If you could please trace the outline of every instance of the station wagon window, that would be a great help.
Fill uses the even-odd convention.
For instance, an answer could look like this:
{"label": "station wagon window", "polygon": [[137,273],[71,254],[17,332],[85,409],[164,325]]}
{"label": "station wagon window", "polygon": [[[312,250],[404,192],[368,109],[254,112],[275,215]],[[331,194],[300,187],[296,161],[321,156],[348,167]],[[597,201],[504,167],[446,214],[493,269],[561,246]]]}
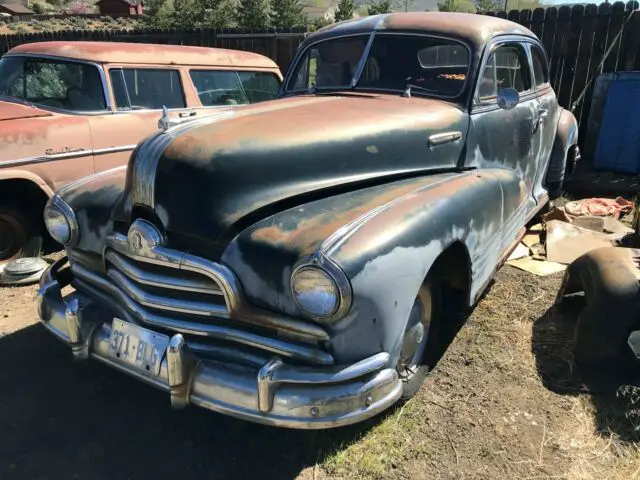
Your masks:
{"label": "station wagon window", "polygon": [[[410,83],[413,95],[455,97],[461,93],[465,84],[469,66],[469,53],[467,48],[462,44],[453,40],[426,36],[408,35],[376,34],[367,57],[364,62],[364,68],[355,89],[370,90],[395,91],[402,92]],[[364,54],[369,36],[340,38],[322,42],[309,48],[297,66],[291,82],[288,86],[289,91],[305,91],[312,87],[319,89],[349,88]]]}
{"label": "station wagon window", "polygon": [[106,101],[100,72],[96,66],[78,62],[30,57],[8,56],[0,59],[0,95],[23,100],[46,107],[50,107],[79,112],[88,111],[101,111],[106,109]]}
{"label": "station wagon window", "polygon": [[279,80],[273,73],[264,72],[214,70],[191,70],[190,75],[198,94],[201,103],[205,106],[213,106],[232,105],[254,103],[274,99],[277,94],[279,87]]}
{"label": "station wagon window", "polygon": [[163,69],[110,69],[110,77],[114,94],[117,110],[161,109],[165,107],[171,109],[186,107],[184,95],[179,72],[175,70]]}
{"label": "station wagon window", "polygon": [[480,79],[478,94],[480,101],[490,101],[496,98],[498,92],[505,88],[513,88],[520,93],[530,90],[531,86],[530,74],[527,57],[521,45],[513,43],[500,45],[494,52],[492,52],[486,63],[484,72]]}
{"label": "station wagon window", "polygon": [[537,46],[533,45],[531,47],[531,52],[533,69],[533,73],[536,87],[540,87],[544,85],[549,83],[548,67],[545,55],[541,49]]}

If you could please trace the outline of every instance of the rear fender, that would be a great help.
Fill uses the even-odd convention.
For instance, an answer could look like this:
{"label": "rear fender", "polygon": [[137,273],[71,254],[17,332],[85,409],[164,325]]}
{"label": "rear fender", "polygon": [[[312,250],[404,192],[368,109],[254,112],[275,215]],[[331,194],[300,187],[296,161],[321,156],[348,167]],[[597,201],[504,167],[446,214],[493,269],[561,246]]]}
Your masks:
{"label": "rear fender", "polygon": [[578,125],[575,116],[568,110],[562,109],[560,115],[556,132],[554,143],[545,178],[545,186],[556,185],[562,183],[565,177],[567,156],[569,150],[572,146],[577,145],[578,139]]}

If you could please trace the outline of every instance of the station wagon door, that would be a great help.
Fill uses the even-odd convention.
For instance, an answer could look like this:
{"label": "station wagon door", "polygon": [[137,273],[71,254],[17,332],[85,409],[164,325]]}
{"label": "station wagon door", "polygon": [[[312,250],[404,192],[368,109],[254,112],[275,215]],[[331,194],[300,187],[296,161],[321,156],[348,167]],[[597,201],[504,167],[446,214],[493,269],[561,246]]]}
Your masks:
{"label": "station wagon door", "polygon": [[181,118],[197,116],[199,108],[188,108],[188,97],[181,72],[178,68],[123,66],[121,67],[110,67],[107,71],[113,99],[113,112],[109,115],[102,115],[91,118],[91,127],[95,156],[95,171],[101,171],[116,167],[127,163],[131,153],[137,144],[145,138],[158,130],[158,122],[162,116],[162,108],[166,106],[172,118]]}

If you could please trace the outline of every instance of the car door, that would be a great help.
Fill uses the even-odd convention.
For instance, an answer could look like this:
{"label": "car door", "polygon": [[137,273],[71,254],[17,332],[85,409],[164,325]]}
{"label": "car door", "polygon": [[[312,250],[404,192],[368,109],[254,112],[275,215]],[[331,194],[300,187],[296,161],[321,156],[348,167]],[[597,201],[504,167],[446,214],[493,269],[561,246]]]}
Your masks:
{"label": "car door", "polygon": [[534,185],[534,196],[539,202],[546,194],[543,186],[543,182],[547,171],[551,155],[560,113],[556,95],[549,81],[549,72],[547,58],[543,49],[538,43],[529,43],[528,45],[533,76],[533,82],[538,102],[538,108],[536,120],[536,141],[539,142],[538,149],[538,162],[536,179]]}
{"label": "car door", "polygon": [[[540,142],[535,141],[536,129],[535,121],[538,109],[538,102],[533,84],[526,45],[516,38],[512,39],[507,37],[488,45],[482,62],[471,113],[469,146],[468,151],[469,161],[480,166],[505,168],[512,171],[521,181],[520,187],[514,192],[505,192],[504,220],[507,224],[511,216],[517,212],[526,214],[534,208],[536,203],[532,194],[537,172],[537,159],[539,154]],[[501,108],[498,104],[498,96],[502,89],[513,88],[519,93],[519,102],[511,109]]]}
{"label": "car door", "polygon": [[168,108],[170,117],[179,118],[197,116],[199,109],[194,105],[188,105],[186,90],[180,69],[176,68],[165,68],[161,66],[110,66],[107,71],[107,76],[111,89],[113,101],[113,112],[109,115],[92,116],[90,122],[94,152],[95,171],[102,171],[126,164],[132,151],[139,142],[158,130],[158,122],[162,115],[162,107]]}

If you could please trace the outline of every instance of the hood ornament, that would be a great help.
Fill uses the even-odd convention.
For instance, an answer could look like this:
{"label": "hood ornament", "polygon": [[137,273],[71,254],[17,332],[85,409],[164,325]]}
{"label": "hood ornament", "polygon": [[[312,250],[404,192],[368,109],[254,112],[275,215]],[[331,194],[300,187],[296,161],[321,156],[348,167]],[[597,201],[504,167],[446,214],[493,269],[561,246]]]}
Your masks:
{"label": "hood ornament", "polygon": [[163,131],[161,132],[166,132],[169,128],[171,125],[170,121],[171,122],[168,111],[165,105],[162,108],[162,115],[158,122],[158,128]]}

